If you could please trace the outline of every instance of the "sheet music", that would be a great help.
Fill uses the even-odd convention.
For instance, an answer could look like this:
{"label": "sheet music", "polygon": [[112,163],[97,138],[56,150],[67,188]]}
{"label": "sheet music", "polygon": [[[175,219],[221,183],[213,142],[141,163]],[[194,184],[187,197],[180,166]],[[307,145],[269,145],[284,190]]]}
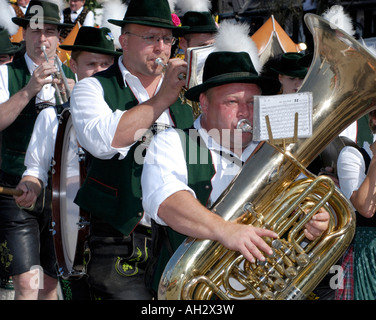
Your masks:
{"label": "sheet music", "polygon": [[188,48],[187,52],[187,56],[188,70],[186,82],[186,88],[188,89],[202,83],[203,70],[205,62],[207,57],[214,49],[214,45],[208,45],[208,46]]}
{"label": "sheet music", "polygon": [[269,136],[265,117],[268,114],[270,122],[273,139],[281,139],[294,137],[295,112],[298,112],[298,138],[304,138],[312,136],[312,92],[302,92],[304,93],[282,94],[271,96],[255,96],[253,126],[253,139],[256,141],[260,141],[269,140]]}

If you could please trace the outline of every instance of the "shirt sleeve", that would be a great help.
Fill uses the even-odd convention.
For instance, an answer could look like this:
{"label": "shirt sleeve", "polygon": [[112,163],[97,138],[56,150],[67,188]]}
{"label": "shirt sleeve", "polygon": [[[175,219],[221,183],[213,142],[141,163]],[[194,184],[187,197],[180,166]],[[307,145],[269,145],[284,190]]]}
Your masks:
{"label": "shirt sleeve", "polygon": [[83,23],[83,26],[89,26],[94,27],[95,22],[94,19],[94,13],[91,11],[90,10],[87,14],[85,19]]}
{"label": "shirt sleeve", "polygon": [[90,77],[82,80],[77,83],[74,88],[70,100],[70,104],[72,115],[72,120],[77,136],[77,138],[82,147],[92,154],[94,157],[102,159],[110,159],[115,155],[120,153],[119,159],[123,159],[127,154],[131,146],[120,148],[113,148],[111,145],[120,119],[125,111],[116,110],[114,111],[109,107],[104,99],[104,94],[102,86],[97,79]]}
{"label": "shirt sleeve", "polygon": [[48,173],[54,153],[55,143],[58,126],[58,122],[55,110],[52,106],[41,111],[36,120],[25,158],[25,162],[26,170],[23,174],[23,176],[32,176],[41,180],[44,187],[47,186],[48,180]]}
{"label": "shirt sleeve", "polygon": [[169,197],[178,191],[187,190],[195,197],[194,191],[187,185],[188,181],[186,161],[181,141],[177,132],[175,129],[169,129],[160,133],[154,137],[149,147],[145,157],[141,181],[142,187],[142,196],[145,215],[162,225],[167,225],[158,215],[159,206]]}
{"label": "shirt sleeve", "polygon": [[7,65],[1,65],[0,68],[0,103],[3,103],[9,100],[10,94],[9,95],[8,82],[8,69]]}
{"label": "shirt sleeve", "polygon": [[364,180],[366,176],[365,171],[365,163],[362,155],[356,148],[347,146],[343,148],[340,153],[337,162],[337,171],[339,182],[340,188],[343,193],[347,199],[350,199],[352,193],[358,189]]}

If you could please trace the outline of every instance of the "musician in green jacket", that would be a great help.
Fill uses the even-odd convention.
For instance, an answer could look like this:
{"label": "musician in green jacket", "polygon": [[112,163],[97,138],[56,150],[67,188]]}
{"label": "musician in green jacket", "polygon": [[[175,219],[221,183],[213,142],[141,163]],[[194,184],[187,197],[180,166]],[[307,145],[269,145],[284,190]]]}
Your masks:
{"label": "musician in green jacket", "polygon": [[[236,175],[242,170],[243,165],[261,146],[262,142],[253,140],[253,132],[244,132],[238,129],[238,122],[245,119],[253,124],[254,95],[275,93],[279,87],[278,82],[274,79],[258,75],[253,63],[257,57],[252,57],[246,52],[217,51],[209,54],[205,62],[202,84],[190,88],[185,94],[190,101],[199,101],[203,112],[195,121],[192,129],[186,130],[169,129],[157,135],[151,143],[146,156],[142,176],[143,206],[146,214],[153,222],[153,249],[150,267],[150,285],[156,293],[164,269],[171,256],[188,236],[200,239],[207,239],[219,242],[228,249],[240,252],[249,262],[265,261],[265,255],[273,254],[264,237],[277,238],[277,234],[270,230],[226,220],[215,212],[208,209],[217,201]],[[321,207],[318,212],[305,227],[304,233],[310,241],[321,234],[328,228],[329,214]]]}
{"label": "musician in green jacket", "polygon": [[[7,65],[0,66],[0,130],[3,136],[2,147],[2,160],[0,174],[0,185],[10,188],[16,187],[25,169],[24,162],[25,153],[32,133],[33,127],[39,111],[45,107],[56,104],[55,89],[52,82],[62,85],[58,79],[54,79],[50,76],[57,72],[57,68],[53,65],[53,61],[58,43],[60,30],[67,25],[60,24],[58,6],[46,1],[31,1],[24,18],[13,17],[13,22],[24,28],[23,35],[26,46],[26,51],[25,55]],[[41,198],[41,203],[45,204],[45,208],[26,208],[18,207],[12,196],[0,195],[0,277],[12,277],[14,284],[16,299],[56,299],[57,278],[53,241],[49,228],[51,212],[47,200]],[[70,85],[74,84],[74,74],[67,68],[63,66],[66,76],[71,78]],[[44,45],[46,54],[50,62],[46,61],[45,55],[41,49]],[[42,268],[43,273],[37,274],[35,267]],[[36,279],[40,280],[39,284]]]}
{"label": "musician in green jacket", "polygon": [[[89,285],[94,296],[99,299],[150,299],[151,296],[143,281],[145,263],[148,257],[148,244],[150,240],[150,222],[144,219],[141,201],[141,185],[140,181],[144,151],[153,133],[169,127],[189,128],[193,122],[192,110],[187,104],[183,104],[179,96],[185,81],[181,74],[186,74],[187,63],[180,59],[169,59],[174,41],[173,31],[178,28],[172,22],[171,11],[167,0],[131,0],[123,20],[108,20],[123,29],[119,39],[124,53],[115,64],[105,71],[79,82],[72,93],[71,100],[72,119],[80,145],[91,155],[87,176],[76,197],[75,201],[81,208],[90,213],[90,235],[89,240],[90,258],[87,269]],[[158,58],[163,62],[164,67],[156,62]]]}

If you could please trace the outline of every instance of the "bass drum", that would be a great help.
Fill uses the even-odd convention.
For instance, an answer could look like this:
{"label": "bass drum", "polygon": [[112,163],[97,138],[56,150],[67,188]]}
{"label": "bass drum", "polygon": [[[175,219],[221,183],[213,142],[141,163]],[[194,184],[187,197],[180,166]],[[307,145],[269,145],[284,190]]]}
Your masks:
{"label": "bass drum", "polygon": [[52,175],[52,210],[54,241],[56,255],[58,267],[58,274],[64,279],[78,279],[85,275],[85,266],[84,261],[85,253],[87,249],[85,244],[88,233],[89,215],[78,207],[73,201],[79,188],[84,180],[86,173],[84,161],[85,153],[78,145],[75,131],[73,127],[71,116],[69,108],[65,108],[61,114],[56,139]]}

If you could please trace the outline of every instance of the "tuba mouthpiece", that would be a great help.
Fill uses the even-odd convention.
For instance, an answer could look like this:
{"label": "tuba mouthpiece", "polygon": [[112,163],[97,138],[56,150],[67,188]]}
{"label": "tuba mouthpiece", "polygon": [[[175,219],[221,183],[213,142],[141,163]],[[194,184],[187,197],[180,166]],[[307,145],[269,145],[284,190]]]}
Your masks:
{"label": "tuba mouthpiece", "polygon": [[238,121],[237,126],[236,128],[242,130],[242,132],[247,132],[251,133],[253,132],[253,128],[251,122],[247,119],[242,119]]}

